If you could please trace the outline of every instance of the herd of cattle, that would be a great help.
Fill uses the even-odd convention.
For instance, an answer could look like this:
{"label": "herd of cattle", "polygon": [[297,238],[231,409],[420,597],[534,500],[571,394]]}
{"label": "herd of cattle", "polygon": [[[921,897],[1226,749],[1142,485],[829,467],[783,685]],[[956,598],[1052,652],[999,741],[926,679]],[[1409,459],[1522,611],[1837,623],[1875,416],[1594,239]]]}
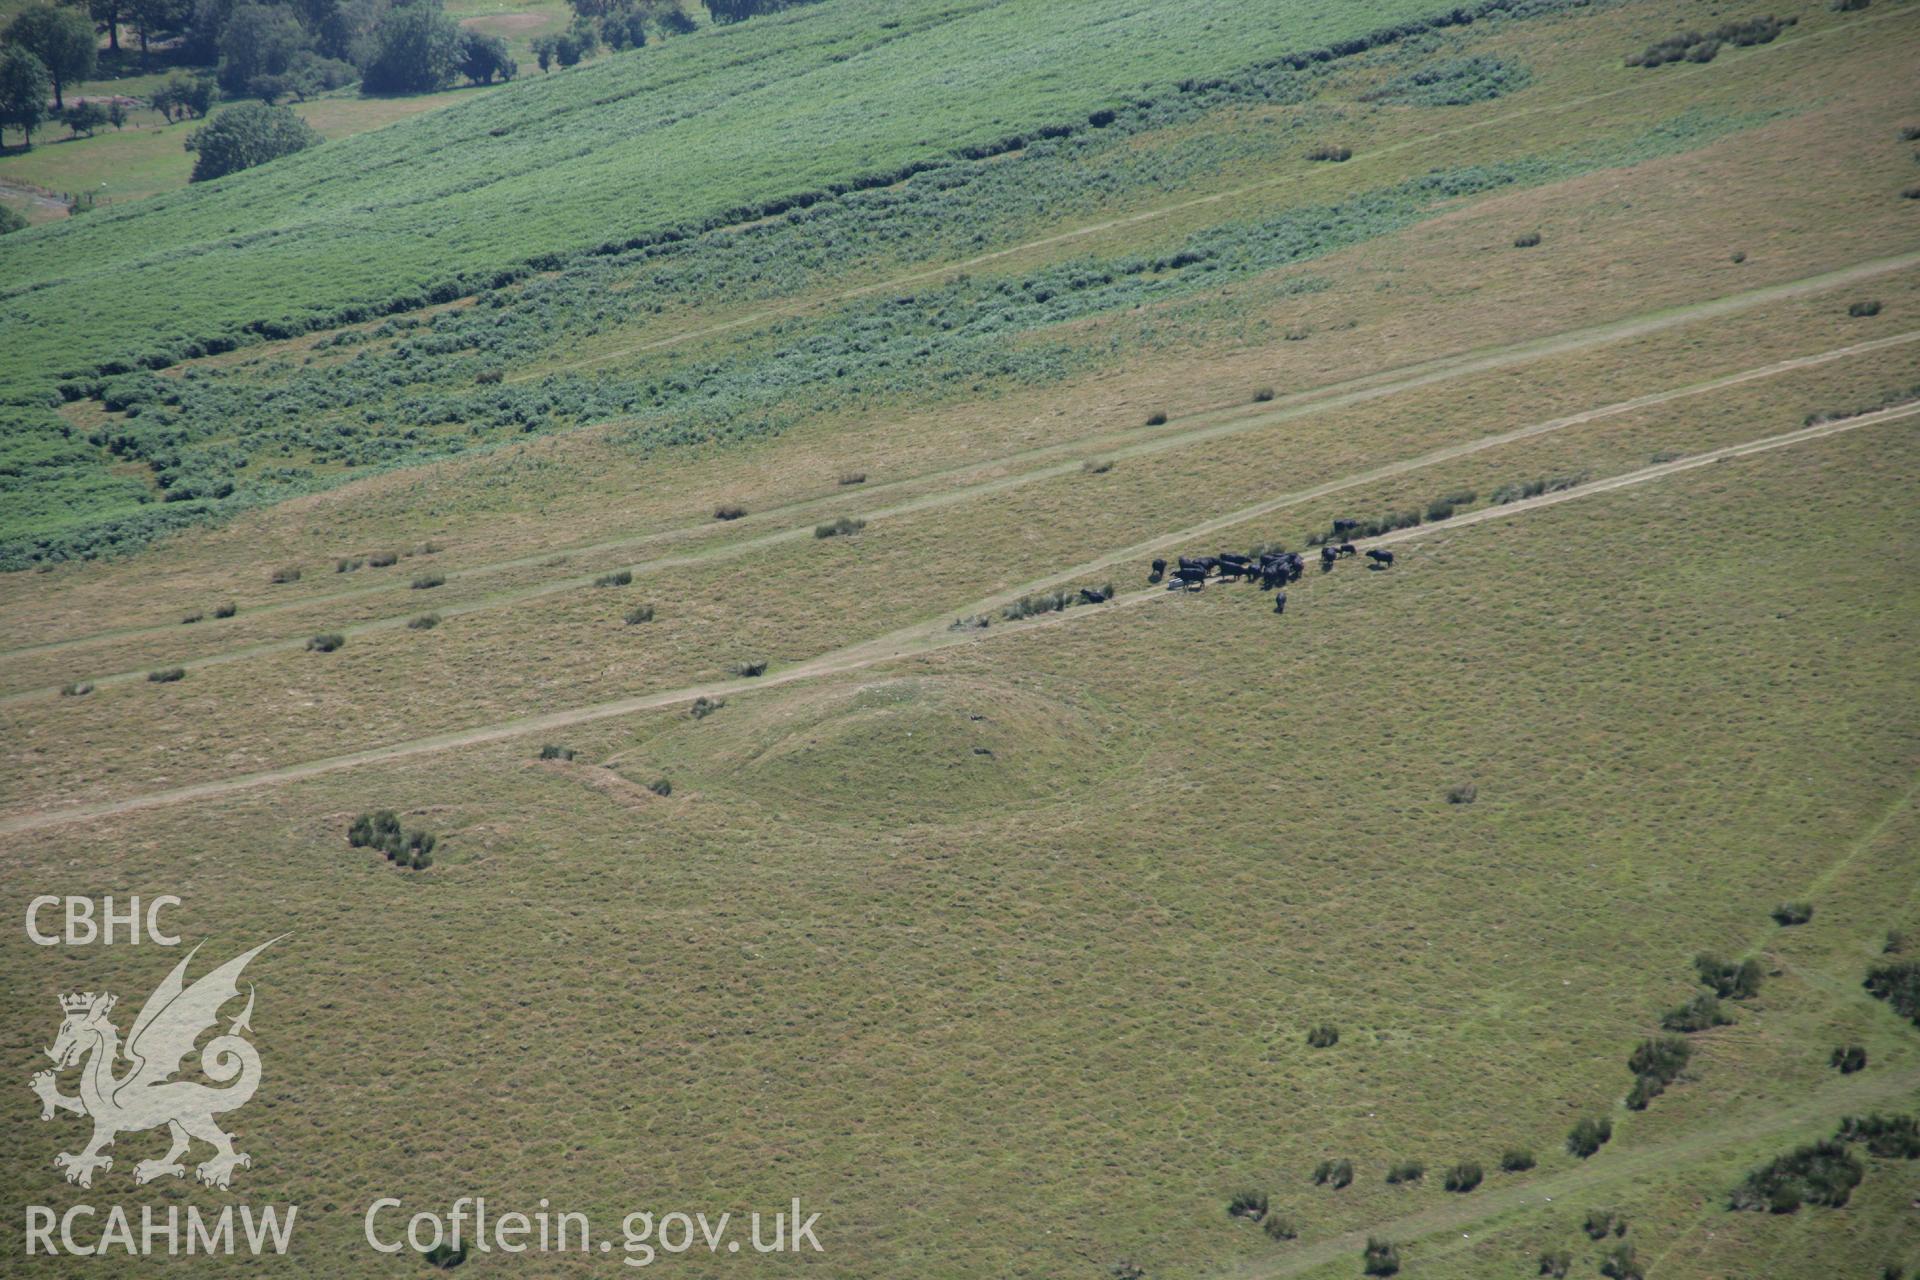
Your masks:
{"label": "herd of cattle", "polygon": [[[1169,590],[1193,591],[1202,589],[1208,579],[1217,575],[1220,581],[1256,580],[1262,590],[1275,590],[1275,613],[1284,613],[1288,599],[1284,587],[1299,580],[1305,569],[1305,558],[1297,552],[1262,549],[1245,555],[1229,552],[1197,557],[1180,556],[1173,565],[1158,557],[1152,561],[1150,583],[1166,582]],[[1331,571],[1338,560],[1356,555],[1356,549],[1351,542],[1322,545],[1318,553],[1322,573]],[[1388,569],[1394,562],[1394,553],[1377,547],[1364,553],[1374,569]]]}

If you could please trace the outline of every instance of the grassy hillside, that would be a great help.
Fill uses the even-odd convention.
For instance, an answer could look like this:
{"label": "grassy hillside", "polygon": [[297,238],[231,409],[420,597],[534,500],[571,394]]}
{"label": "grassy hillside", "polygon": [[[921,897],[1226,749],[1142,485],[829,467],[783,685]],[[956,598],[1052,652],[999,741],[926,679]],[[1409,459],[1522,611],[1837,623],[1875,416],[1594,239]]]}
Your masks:
{"label": "grassy hillside", "polygon": [[[0,875],[40,892],[181,894],[173,925],[213,953],[292,931],[249,971],[267,1083],[232,1125],[252,1160],[229,1191],[130,1179],[165,1139],[128,1133],[91,1190],[51,1169],[83,1122],[0,1108],[1,1188],[15,1204],[301,1204],[292,1269],[324,1278],[430,1272],[366,1248],[361,1214],[377,1195],[440,1212],[459,1195],[583,1210],[606,1233],[629,1211],[819,1208],[822,1256],[661,1258],[691,1274],[1243,1280],[1359,1276],[1368,1237],[1391,1241],[1409,1280],[1539,1275],[1543,1253],[1590,1277],[1621,1247],[1659,1280],[1824,1280],[1920,1266],[1920,1161],[1846,1142],[1861,1177],[1844,1208],[1734,1209],[1749,1174],[1864,1113],[1912,1115],[1920,1098],[1920,1030],[1862,981],[1920,946],[1920,563],[1920,202],[1913,199],[1920,8],[1783,3],[1777,39],[1651,70],[1626,60],[1676,31],[1760,15],[1710,2],[1532,6],[1291,67],[1276,57],[1359,16],[1339,6],[1253,15],[1092,5],[876,11],[839,1],[682,42],[681,63],[609,60],[355,141],[386,162],[302,193],[281,166],[147,206],[170,236],[196,202],[287,231],[126,270],[180,273],[182,308],[238,325],[255,304],[296,323],[141,370],[23,359],[18,386],[70,385],[36,414],[69,453],[8,476],[12,572],[0,594]],[[953,137],[873,118],[828,138],[847,174],[944,154],[940,167],[761,217],[640,244],[679,188],[599,194],[676,154],[587,129],[586,86],[709,65],[702,75],[603,107],[695,152],[685,199],[720,201],[729,149],[757,166],[724,202],[756,205],[826,181],[813,151],[720,136],[720,84],[878,93],[847,68],[938,49],[1006,91],[954,93]],[[14,1062],[44,1061],[62,989],[110,989],[132,1009],[178,956],[156,948],[45,949],[1,936],[0,1041]],[[1279,542],[1314,560],[1286,596],[1217,580],[1190,594],[1149,581],[1152,560]],[[1084,45],[1084,71],[1040,81],[963,57],[960,31]],[[543,197],[506,222],[438,140],[456,125],[526,162],[501,188]],[[31,290],[136,334],[140,308],[70,261]],[[347,838],[356,815],[387,808],[435,839],[430,867],[407,868]],[[1662,1029],[1700,994],[1700,953],[1752,968],[1714,1027]],[[606,1274],[618,1255],[468,1256],[461,1274]],[[373,279],[385,239],[322,280],[333,219],[392,230],[394,279]],[[1687,1064],[1650,1098],[1629,1062],[1660,1034],[1685,1035]],[[1398,527],[1359,540],[1393,567],[1313,556],[1339,520]],[[1044,139],[1015,117],[1045,101],[1114,116]],[[1221,72],[1183,90],[1146,35]],[[508,272],[458,296],[424,287],[480,263]],[[382,286],[412,295],[320,327]],[[1582,1156],[1569,1132],[1604,1118],[1611,1139]],[[1025,146],[954,157],[1018,128]]]}
{"label": "grassy hillside", "polygon": [[[1286,54],[1305,55],[1428,12],[1421,0],[1283,9],[1280,23],[1261,13],[1160,5],[1142,13],[1119,1],[888,4],[885,16],[858,0],[708,31],[543,79],[234,178],[24,234],[1,248],[7,388],[14,470],[33,474],[6,530],[14,555],[76,521],[106,523],[131,514],[146,496],[97,464],[38,409],[59,375],[167,364],[259,334],[289,334],[498,286],[597,246],[636,248],[904,176],[919,168],[1018,146],[1033,131],[1091,131],[1094,112],[1219,91],[1213,80],[1248,73],[1262,97]],[[182,512],[147,513],[144,525],[176,523]]]}

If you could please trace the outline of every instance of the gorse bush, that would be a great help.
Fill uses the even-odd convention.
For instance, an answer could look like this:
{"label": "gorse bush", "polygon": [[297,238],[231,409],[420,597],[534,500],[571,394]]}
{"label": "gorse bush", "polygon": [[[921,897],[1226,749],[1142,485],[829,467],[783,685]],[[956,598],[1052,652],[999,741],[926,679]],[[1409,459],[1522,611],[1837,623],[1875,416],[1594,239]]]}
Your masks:
{"label": "gorse bush", "polygon": [[1263,403],[1272,401],[1275,397],[1275,390],[1269,386],[1256,391],[1253,396],[1254,403]]}
{"label": "gorse bush", "polygon": [[1500,1164],[1501,1169],[1506,1172],[1523,1172],[1533,1169],[1537,1162],[1532,1151],[1524,1148],[1511,1148],[1503,1153]]}
{"label": "gorse bush", "polygon": [[600,588],[624,586],[631,584],[633,580],[632,571],[624,569],[599,575],[594,580],[593,585]]}
{"label": "gorse bush", "polygon": [[1843,1074],[1851,1074],[1864,1069],[1867,1064],[1867,1056],[1865,1048],[1856,1044],[1848,1046],[1836,1046],[1831,1053],[1829,1063],[1831,1067],[1838,1070]]}
{"label": "gorse bush", "polygon": [[[1069,588],[1031,594],[1002,607],[1000,616],[1008,622],[1065,610],[1080,604],[1100,603],[1112,598],[1115,586],[1110,582],[1099,587]],[[965,629],[957,625],[953,629]]]}
{"label": "gorse bush", "polygon": [[731,665],[729,669],[733,675],[740,677],[757,677],[763,674],[767,669],[769,664],[767,660],[738,661]]}
{"label": "gorse bush", "polygon": [[1424,1177],[1425,1165],[1415,1159],[1396,1163],[1390,1167],[1386,1176],[1387,1183],[1397,1185],[1419,1181]]}
{"label": "gorse bush", "polygon": [[724,699],[714,699],[703,695],[696,697],[689,707],[689,717],[697,721],[724,707],[725,703]]}
{"label": "gorse bush", "polygon": [[366,564],[370,567],[380,568],[394,566],[398,561],[399,557],[396,553],[388,552],[369,554],[366,558]]}
{"label": "gorse bush", "polygon": [[1668,1035],[1643,1040],[1631,1054],[1628,1064],[1636,1078],[1634,1087],[1627,1100],[1630,1109],[1642,1110],[1683,1072],[1690,1058],[1693,1046],[1683,1036]]}
{"label": "gorse bush", "polygon": [[1519,234],[1513,242],[1515,248],[1529,248],[1539,246],[1542,242],[1542,235],[1536,231]]}
{"label": "gorse bush", "polygon": [[644,604],[628,610],[624,616],[625,625],[632,626],[651,622],[655,616],[655,607],[651,604]]}
{"label": "gorse bush", "polygon": [[1249,1190],[1243,1190],[1234,1194],[1228,1203],[1227,1212],[1230,1217],[1244,1218],[1257,1221],[1264,1217],[1268,1211],[1269,1203],[1267,1194]]}
{"label": "gorse bush", "polygon": [[1882,304],[1877,300],[1864,300],[1851,303],[1848,308],[1848,314],[1850,318],[1869,318],[1878,315],[1882,309]]}
{"label": "gorse bush", "polygon": [[575,758],[577,753],[572,749],[552,744],[546,744],[541,747],[537,758],[544,761],[550,760],[571,761]]}
{"label": "gorse bush", "polygon": [[866,523],[864,519],[842,516],[832,521],[817,525],[814,530],[814,538],[819,539],[853,535],[864,529]]}
{"label": "gorse bush", "polygon": [[307,651],[326,653],[336,651],[344,645],[345,641],[344,636],[339,633],[321,633],[310,637],[306,645]]}
{"label": "gorse bush", "polygon": [[1350,147],[1337,144],[1322,144],[1314,147],[1307,154],[1306,158],[1312,161],[1339,163],[1350,159],[1353,153]]}
{"label": "gorse bush", "polygon": [[1572,1265],[1572,1257],[1569,1251],[1562,1249],[1544,1251],[1537,1257],[1538,1275],[1549,1277],[1553,1280],[1563,1280],[1568,1275]]}
{"label": "gorse bush", "polygon": [[1262,1229],[1269,1238],[1276,1241],[1289,1241],[1297,1238],[1299,1234],[1299,1225],[1290,1217],[1281,1213],[1269,1213],[1262,1222]]}
{"label": "gorse bush", "polygon": [[1091,475],[1105,474],[1111,470],[1113,465],[1112,461],[1107,459],[1089,459],[1082,462],[1082,472]]}
{"label": "gorse bush", "polygon": [[1920,961],[1902,961],[1874,967],[1868,973],[1863,985],[1874,997],[1887,1001],[1898,1014],[1920,1026]]}
{"label": "gorse bush", "polygon": [[1613,1136],[1610,1118],[1583,1118],[1570,1130],[1566,1143],[1568,1152],[1583,1159],[1591,1157]]}
{"label": "gorse bush", "polygon": [[92,692],[94,687],[91,682],[74,682],[62,686],[59,691],[60,695],[68,697],[83,696]]}
{"label": "gorse bush", "polygon": [[185,672],[184,668],[176,666],[150,671],[147,675],[147,681],[157,683],[164,683],[177,682],[184,678]]}
{"label": "gorse bush", "polygon": [[1793,926],[1808,923],[1814,915],[1814,909],[1812,904],[1804,902],[1786,902],[1778,905],[1773,909],[1771,916],[1774,921],[1783,926]]}
{"label": "gorse bush", "polygon": [[203,612],[196,611],[183,616],[181,620],[182,625],[191,625],[202,621],[205,616]]}
{"label": "gorse bush", "polygon": [[1328,1048],[1338,1043],[1340,1033],[1336,1025],[1323,1023],[1315,1026],[1309,1030],[1306,1039],[1309,1046],[1315,1048]]}
{"label": "gorse bush", "polygon": [[1468,805],[1474,803],[1477,798],[1477,786],[1471,783],[1455,784],[1448,788],[1445,794],[1445,799],[1448,804],[1455,805]]}
{"label": "gorse bush", "polygon": [[415,590],[430,589],[444,585],[446,579],[444,575],[436,572],[431,572],[415,576],[410,583],[410,588]]}
{"label": "gorse bush", "polygon": [[1444,1179],[1444,1186],[1447,1191],[1465,1194],[1474,1190],[1483,1182],[1484,1171],[1478,1163],[1469,1161],[1459,1163],[1448,1169]]}
{"label": "gorse bush", "polygon": [[737,504],[725,503],[716,507],[713,514],[716,520],[729,521],[741,518],[747,514],[746,508]]}
{"label": "gorse bush", "polygon": [[1626,58],[1626,66],[1652,68],[1682,61],[1704,63],[1712,61],[1724,43],[1742,47],[1770,43],[1785,29],[1795,24],[1798,19],[1767,16],[1724,24],[1703,35],[1697,31],[1690,31],[1665,38],[1650,45],[1640,53]]}
{"label": "gorse bush", "polygon": [[397,816],[391,809],[359,814],[348,827],[347,838],[351,846],[377,849],[383,852],[388,860],[404,868],[421,870],[433,864],[432,853],[437,844],[437,836],[421,830],[404,831]]}
{"label": "gorse bush", "polygon": [[1370,1236],[1363,1251],[1363,1270],[1367,1276],[1392,1276],[1400,1270],[1400,1256],[1396,1245],[1390,1241]]}
{"label": "gorse bush", "polygon": [[1699,979],[1721,998],[1748,999],[1757,994],[1762,983],[1763,969],[1759,962],[1752,958],[1736,963],[1724,961],[1708,953],[1700,953],[1694,962]]}
{"label": "gorse bush", "polygon": [[1531,74],[1523,64],[1493,57],[1472,56],[1444,59],[1410,73],[1396,76],[1378,88],[1361,95],[1362,100],[1425,107],[1457,106],[1496,99],[1523,87],[1531,81]]}
{"label": "gorse bush", "polygon": [[301,569],[296,566],[284,566],[273,571],[270,576],[271,583],[278,585],[289,584],[299,581],[301,577]]}
{"label": "gorse bush", "polygon": [[237,606],[232,600],[216,605],[212,612],[216,619],[232,618],[237,612]]}
{"label": "gorse bush", "polygon": [[1336,1190],[1345,1188],[1352,1183],[1354,1174],[1352,1165],[1350,1160],[1342,1158],[1337,1160],[1323,1160],[1315,1168],[1312,1174],[1312,1181],[1317,1185],[1324,1185]]}
{"label": "gorse bush", "polygon": [[411,630],[427,630],[438,626],[441,620],[438,614],[428,613],[413,617],[406,625]]}
{"label": "gorse bush", "polygon": [[1157,410],[1150,413],[1146,420],[1146,425],[1153,426],[1163,425],[1167,423],[1168,419],[1168,414],[1164,411]]}
{"label": "gorse bush", "polygon": [[838,483],[843,486],[861,485],[867,481],[867,473],[863,471],[842,472],[838,478]]}
{"label": "gorse bush", "polygon": [[1554,492],[1570,489],[1586,482],[1591,473],[1586,470],[1547,477],[1538,477],[1528,481],[1503,485],[1494,490],[1488,499],[1491,504],[1501,505]]}
{"label": "gorse bush", "polygon": [[1615,1244],[1604,1256],[1599,1266],[1600,1274],[1610,1280],[1644,1280],[1644,1270],[1637,1260],[1636,1250],[1632,1244],[1621,1242]]}
{"label": "gorse bush", "polygon": [[1662,1016],[1661,1025],[1664,1030],[1688,1033],[1702,1031],[1733,1023],[1733,1019],[1724,1012],[1718,998],[1710,992],[1700,992],[1686,1003]]}
{"label": "gorse bush", "polygon": [[1871,1155],[1883,1159],[1920,1160],[1920,1121],[1913,1116],[1882,1116],[1876,1113],[1865,1117],[1848,1116],[1843,1119],[1836,1133],[1836,1140],[1849,1143],[1864,1143]]}
{"label": "gorse bush", "polygon": [[1602,1240],[1611,1235],[1624,1236],[1628,1228],[1627,1218],[1619,1212],[1608,1209],[1593,1209],[1588,1212],[1583,1223],[1583,1230],[1593,1240]]}
{"label": "gorse bush", "polygon": [[1843,1207],[1864,1175],[1863,1167],[1840,1140],[1825,1140],[1797,1148],[1752,1172],[1730,1195],[1731,1209],[1793,1214],[1804,1204]]}
{"label": "gorse bush", "polygon": [[647,789],[657,796],[664,798],[670,796],[672,792],[672,782],[667,778],[663,776],[654,779],[647,784]]}

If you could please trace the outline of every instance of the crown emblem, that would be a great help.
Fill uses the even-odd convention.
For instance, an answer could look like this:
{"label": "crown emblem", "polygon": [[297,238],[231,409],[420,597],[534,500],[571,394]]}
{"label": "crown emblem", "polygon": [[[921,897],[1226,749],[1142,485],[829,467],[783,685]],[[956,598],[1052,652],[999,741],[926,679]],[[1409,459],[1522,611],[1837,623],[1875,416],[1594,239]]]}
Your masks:
{"label": "crown emblem", "polygon": [[94,1000],[94,995],[91,991],[62,996],[60,1000],[63,1011],[68,1013],[85,1012],[90,1008]]}

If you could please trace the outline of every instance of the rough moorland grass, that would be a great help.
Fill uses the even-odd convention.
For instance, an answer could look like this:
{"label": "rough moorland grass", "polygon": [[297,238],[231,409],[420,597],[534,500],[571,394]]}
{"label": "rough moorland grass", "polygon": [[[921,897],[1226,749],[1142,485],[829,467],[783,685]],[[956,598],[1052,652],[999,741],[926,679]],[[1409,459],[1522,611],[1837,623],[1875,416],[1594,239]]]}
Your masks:
{"label": "rough moorland grass", "polygon": [[[288,1035],[275,1042],[274,1108],[251,1121],[258,1185],[316,1206],[301,1225],[322,1277],[361,1273],[357,1190],[386,1174],[425,1205],[470,1192],[433,1144],[484,1146],[522,1118],[578,1115],[561,1148],[527,1150],[528,1186],[616,1222],[636,1180],[676,1204],[728,1187],[729,1203],[774,1205],[810,1180],[833,1186],[836,1276],[898,1276],[903,1252],[949,1250],[982,1274],[1072,1274],[1088,1258],[1136,1257],[1147,1274],[1258,1272],[1284,1247],[1221,1210],[1235,1187],[1283,1188],[1306,1243],[1374,1229],[1440,1192],[1388,1188],[1377,1173],[1409,1152],[1476,1153],[1526,1141],[1551,1177],[1575,1166],[1559,1149],[1567,1105],[1599,1111],[1619,1095],[1621,1057],[1698,950],[1782,937],[1823,968],[1892,926],[1860,905],[1876,881],[1822,888],[1820,927],[1780,932],[1765,920],[1888,811],[1911,740],[1909,628],[1889,606],[1911,595],[1910,444],[1862,434],[1438,537],[1392,579],[1338,573],[1312,596],[1314,624],[1277,642],[1250,599],[1223,593],[1112,611],[834,680],[754,690],[697,725],[678,708],[568,730],[566,742],[609,772],[537,768],[539,736],[314,778],[296,785],[7,840],[8,873],[33,881],[74,859],[142,884],[190,854],[226,933],[270,938],[299,901],[350,904],[302,916],[303,942],[259,974],[262,1035],[290,1008],[352,1035]],[[1658,1162],[1658,1215],[1637,1203],[1649,1165],[1574,1202],[1418,1238],[1393,1232],[1409,1274],[1526,1274],[1540,1249],[1570,1245],[1591,1203],[1621,1204],[1649,1259],[1797,1134],[1720,1161],[1718,1105],[1763,1111],[1801,1096],[1829,1045],[1776,1020],[1672,1102],[1631,1124],[1579,1174],[1671,1138],[1701,1143]],[[369,1095],[368,1078],[446,1079],[446,1044],[426,1036],[454,983],[493,994],[503,1042],[568,1046],[486,1109],[455,1088]],[[1747,1213],[1713,1235],[1752,1231],[1712,1271],[1815,1280],[1823,1229],[1805,1210],[1788,1221]],[[341,827],[367,804],[371,776],[381,802],[451,835],[425,878],[342,848]],[[607,988],[643,986],[703,1035],[636,1051],[635,1021],[552,993],[575,990],[583,952]],[[1222,700],[1193,669],[1243,670],[1250,654],[1317,672],[1313,698]],[[1773,1020],[1871,1003],[1783,978],[1766,989]],[[10,1150],[63,1150],[72,1132],[25,1109],[0,1116]],[[777,1077],[785,1159],[769,1162],[764,1128],[715,1128],[710,1117],[762,1108]],[[1302,1176],[1328,1151],[1370,1172],[1336,1194],[1307,1187]],[[595,1061],[647,1052],[672,1089],[607,1078]],[[1866,1080],[1915,1066],[1914,1047],[1881,1027]],[[48,1027],[44,992],[8,987],[0,1018]],[[1435,796],[1469,761],[1489,800],[1446,810]],[[158,979],[170,961],[129,955],[108,978],[129,990]],[[1346,1032],[1336,1050],[1309,1051],[1300,1024],[1337,1017]],[[8,1193],[69,1195],[23,1163],[4,1175]],[[1248,805],[1248,777],[1296,783],[1283,805]],[[26,973],[47,962],[23,937],[2,937],[0,956]],[[261,1159],[265,1142],[328,1152],[306,1164]],[[1503,883],[1501,896],[1461,892],[1463,866]],[[1098,1178],[1100,1212],[1059,1212]],[[1249,1106],[1250,1074],[1292,1105]],[[676,781],[671,805],[640,789],[661,775]],[[1339,1274],[1358,1272],[1358,1243],[1341,1246]],[[1128,1106],[1089,1113],[1090,1088]],[[1618,908],[1595,918],[1580,908],[1602,893]],[[340,1131],[350,1105],[379,1123]],[[1853,871],[1899,867],[1866,853]]]}

